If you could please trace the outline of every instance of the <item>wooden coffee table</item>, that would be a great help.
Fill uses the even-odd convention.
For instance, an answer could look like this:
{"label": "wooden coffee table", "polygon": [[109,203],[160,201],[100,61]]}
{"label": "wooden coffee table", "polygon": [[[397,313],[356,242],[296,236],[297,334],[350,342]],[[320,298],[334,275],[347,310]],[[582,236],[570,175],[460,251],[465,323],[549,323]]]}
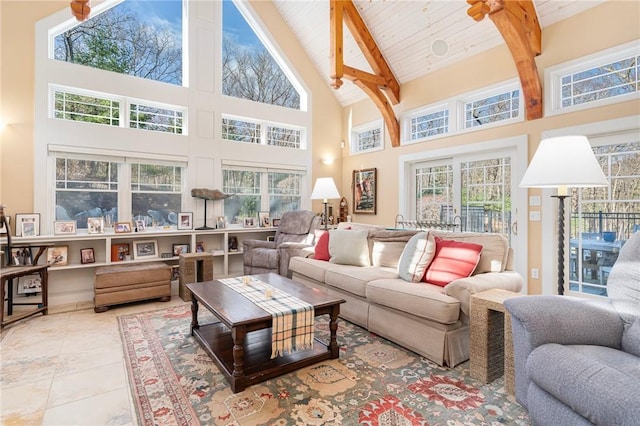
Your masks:
{"label": "wooden coffee table", "polygon": [[[267,283],[277,291],[281,290],[314,306],[314,316],[330,315],[330,339],[328,344],[316,338],[313,349],[295,352],[271,359],[272,347],[271,338],[272,316],[242,295],[218,281],[211,281],[186,284],[192,295],[192,312],[191,333],[216,363],[229,382],[234,393],[239,392],[251,385],[327,359],[335,359],[339,357],[339,350],[336,339],[337,323],[341,303],[346,301],[313,289],[276,274],[260,274],[253,277]],[[198,324],[198,305],[201,304],[220,321],[207,324]]]}

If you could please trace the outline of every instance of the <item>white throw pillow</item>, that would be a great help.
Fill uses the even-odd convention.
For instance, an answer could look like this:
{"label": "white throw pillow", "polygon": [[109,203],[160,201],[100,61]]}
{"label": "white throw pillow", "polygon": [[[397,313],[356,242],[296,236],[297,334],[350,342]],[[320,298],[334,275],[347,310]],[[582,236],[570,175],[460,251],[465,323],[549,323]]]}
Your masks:
{"label": "white throw pillow", "polygon": [[371,266],[369,253],[368,236],[369,230],[329,230],[329,251],[331,263],[360,266]]}
{"label": "white throw pillow", "polygon": [[436,245],[433,237],[427,232],[420,232],[413,236],[406,244],[398,263],[397,271],[399,276],[406,281],[413,282],[421,282],[427,268],[433,259],[435,254]]}

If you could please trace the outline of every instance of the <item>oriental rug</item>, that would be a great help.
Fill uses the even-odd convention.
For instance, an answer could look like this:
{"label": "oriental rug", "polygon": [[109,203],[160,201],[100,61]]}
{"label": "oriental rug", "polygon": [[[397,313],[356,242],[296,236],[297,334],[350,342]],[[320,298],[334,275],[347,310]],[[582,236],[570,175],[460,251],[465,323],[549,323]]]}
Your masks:
{"label": "oriental rug", "polygon": [[[468,361],[452,369],[443,367],[341,319],[338,328],[339,359],[325,361],[250,387],[235,395],[214,363],[190,334],[190,305],[186,304],[161,310],[118,317],[130,384],[140,425],[275,425],[407,425],[529,425],[529,420],[525,410],[505,391],[503,378],[485,385],[470,378]],[[315,322],[316,336],[324,340],[329,337],[328,321],[319,316]],[[208,313],[202,313],[201,323],[206,323]]]}

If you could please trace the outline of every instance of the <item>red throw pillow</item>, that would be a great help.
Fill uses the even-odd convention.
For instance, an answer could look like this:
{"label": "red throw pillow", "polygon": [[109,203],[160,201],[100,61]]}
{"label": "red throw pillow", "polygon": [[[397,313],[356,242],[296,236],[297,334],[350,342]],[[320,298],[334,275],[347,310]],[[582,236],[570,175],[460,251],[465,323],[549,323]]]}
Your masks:
{"label": "red throw pillow", "polygon": [[322,230],[315,230],[316,241],[314,259],[328,261],[330,260],[329,247],[329,232]]}
{"label": "red throw pillow", "polygon": [[434,258],[425,273],[423,281],[444,287],[449,283],[457,279],[467,277],[471,275],[479,262],[482,245],[473,243],[463,242],[452,240],[444,240],[439,237],[435,237],[436,249]]}

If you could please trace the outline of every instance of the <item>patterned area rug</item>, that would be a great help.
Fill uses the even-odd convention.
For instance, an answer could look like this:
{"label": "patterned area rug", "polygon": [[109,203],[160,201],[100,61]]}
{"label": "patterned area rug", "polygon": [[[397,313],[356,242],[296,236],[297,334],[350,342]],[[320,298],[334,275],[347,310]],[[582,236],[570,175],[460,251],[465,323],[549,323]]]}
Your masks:
{"label": "patterned area rug", "polygon": [[[505,393],[503,379],[484,385],[470,378],[467,362],[453,369],[444,368],[341,319],[338,330],[340,358],[319,363],[247,388],[244,392],[233,394],[226,380],[209,357],[190,334],[190,306],[184,305],[162,310],[118,317],[130,382],[141,425],[411,425],[529,425],[528,417],[524,409]],[[316,336],[325,340],[329,337],[328,321],[318,317],[316,321]],[[203,314],[202,323],[207,321]]]}

